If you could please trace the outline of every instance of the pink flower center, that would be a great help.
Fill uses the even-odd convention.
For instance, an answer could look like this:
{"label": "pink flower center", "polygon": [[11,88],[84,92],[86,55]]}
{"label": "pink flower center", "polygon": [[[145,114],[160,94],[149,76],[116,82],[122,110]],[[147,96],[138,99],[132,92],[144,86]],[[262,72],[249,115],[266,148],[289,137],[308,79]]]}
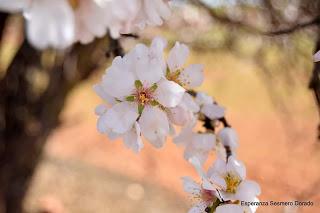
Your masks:
{"label": "pink flower center", "polygon": [[149,103],[154,100],[153,93],[150,89],[151,88],[139,88],[141,89],[137,89],[135,93],[134,92],[135,99],[138,103],[144,106],[145,105],[151,104]]}

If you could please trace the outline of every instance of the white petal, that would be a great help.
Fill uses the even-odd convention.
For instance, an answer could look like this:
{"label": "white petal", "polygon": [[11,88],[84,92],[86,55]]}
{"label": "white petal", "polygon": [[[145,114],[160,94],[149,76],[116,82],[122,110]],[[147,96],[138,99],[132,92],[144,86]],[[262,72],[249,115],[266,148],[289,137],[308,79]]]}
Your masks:
{"label": "white petal", "polygon": [[40,49],[44,49],[50,47],[61,49],[65,48],[69,46],[73,43],[75,34],[75,23],[73,11],[69,4],[64,0],[57,0],[53,2],[52,0],[34,0],[24,14],[27,20],[27,35],[29,40],[36,48]]}
{"label": "white petal", "polygon": [[140,128],[141,126],[141,131],[144,136],[151,143],[157,148],[158,148],[162,147],[165,141],[166,137],[169,133],[170,129],[169,128],[169,124],[168,119],[166,113],[157,107],[152,107],[146,106],[143,111],[141,116],[139,120]]}
{"label": "white petal", "polygon": [[193,114],[193,113],[185,109],[185,108],[178,105],[179,106],[174,107],[169,109],[169,113],[168,113],[170,121],[174,124],[177,125],[182,126],[186,124],[192,120]]}
{"label": "white petal", "polygon": [[133,128],[128,132],[124,135],[124,142],[126,146],[130,149],[132,149],[135,153],[139,153],[140,151],[143,147],[144,146],[141,137],[141,133],[139,124],[136,122]]}
{"label": "white petal", "polygon": [[240,161],[236,160],[234,156],[230,156],[228,159],[227,166],[227,172],[231,172],[238,175],[243,181],[246,177],[246,169],[244,164]]}
{"label": "white petal", "polygon": [[217,207],[215,213],[244,213],[244,212],[243,208],[239,205],[233,204],[224,204],[226,205],[221,205]]}
{"label": "white petal", "polygon": [[194,136],[194,141],[193,143],[195,148],[205,151],[211,151],[215,146],[216,140],[215,135],[211,134],[196,134],[195,138]]}
{"label": "white petal", "polygon": [[222,190],[225,190],[227,187],[226,183],[224,179],[225,178],[223,178],[219,175],[215,173],[209,177],[210,182],[212,182],[216,184],[221,187]]}
{"label": "white petal", "polygon": [[238,137],[236,131],[232,128],[227,127],[222,129],[218,132],[218,136],[221,140],[224,146],[228,146],[232,149],[237,148],[238,146]]}
{"label": "white petal", "polygon": [[101,104],[99,105],[95,108],[95,114],[98,115],[103,115],[107,110],[108,109],[106,105]]}
{"label": "white petal", "polygon": [[199,87],[203,82],[204,78],[203,69],[203,65],[197,64],[192,64],[182,71],[179,77],[179,79],[186,87],[190,88]]}
{"label": "white petal", "polygon": [[196,123],[195,122],[191,122],[181,130],[180,134],[176,137],[175,136],[174,140],[173,140],[175,144],[180,145],[185,145],[185,146],[192,142],[194,134],[192,131]]}
{"label": "white petal", "polygon": [[166,107],[174,107],[178,105],[182,99],[183,96],[186,90],[176,83],[172,81],[169,81],[165,79],[162,79],[157,85],[159,86],[155,92],[156,99],[157,99],[159,103]]}
{"label": "white petal", "polygon": [[189,177],[182,177],[183,183],[183,187],[185,192],[195,195],[200,195],[201,191],[201,186],[198,184],[193,180]]}
{"label": "white petal", "polygon": [[210,167],[208,171],[208,175],[209,177],[213,175],[213,174],[217,174],[221,176],[225,174],[227,171],[227,169],[226,162],[220,158],[217,158],[213,165]]}
{"label": "white petal", "polygon": [[184,151],[184,158],[187,160],[193,157],[195,157],[199,160],[201,165],[203,165],[207,159],[209,154],[209,153],[207,150],[206,152],[197,150],[197,149],[192,146],[186,146],[185,150]]}
{"label": "white petal", "polygon": [[145,2],[144,0],[145,6],[145,12],[147,16],[148,20],[147,22],[151,25],[161,25],[163,21],[162,20],[161,18],[165,18],[165,19],[169,17],[171,12],[167,5],[161,0],[146,0]]}
{"label": "white petal", "polygon": [[317,51],[313,56],[314,63],[315,62],[319,62],[320,60],[320,51]]}
{"label": "white petal", "polygon": [[103,87],[105,92],[112,96],[120,99],[126,96],[127,96],[131,95],[134,89],[134,85],[135,79],[134,74],[125,68],[125,63],[121,57],[116,57],[112,65],[107,71],[107,72],[103,77],[103,82],[102,80]]}
{"label": "white petal", "polygon": [[131,129],[139,115],[137,111],[137,106],[133,104],[126,102],[122,102],[115,105],[110,109],[107,111],[106,116],[106,123],[107,127],[111,129],[113,131],[120,134],[124,133]]}
{"label": "white petal", "polygon": [[202,186],[204,189],[211,190],[216,190],[217,188],[217,186],[212,183],[208,180],[208,178],[202,168],[201,163],[198,158],[194,157],[193,157],[189,159],[189,162],[193,165],[196,170],[198,174],[202,179],[203,183]]}
{"label": "white petal", "polygon": [[211,205],[203,201],[202,201],[198,203],[193,206],[188,212],[189,213],[204,213],[206,208],[209,206],[207,205]]}
{"label": "white petal", "polygon": [[168,65],[171,72],[173,72],[177,70],[182,68],[183,64],[185,63],[187,58],[189,54],[189,50],[187,46],[178,42],[177,41],[175,45],[170,51],[168,57]]}
{"label": "white petal", "polygon": [[155,37],[152,41],[151,45],[150,46],[150,51],[152,51],[155,55],[160,56],[158,55],[162,56],[163,54],[164,49],[167,45],[167,41],[163,38],[158,36],[159,37]]}
{"label": "white petal", "polygon": [[104,89],[102,84],[97,84],[93,86],[93,88],[96,93],[101,99],[105,100],[108,104],[112,105],[116,104],[116,102],[115,98],[111,96],[107,93],[106,92]]}
{"label": "white petal", "polygon": [[224,108],[219,106],[220,105],[212,104],[206,104],[201,108],[201,112],[206,116],[213,120],[214,119],[218,119],[224,117],[225,113],[225,109]]}
{"label": "white petal", "polygon": [[163,66],[163,61],[162,56],[159,56],[149,50],[149,48],[144,45],[140,44],[138,44],[134,49],[134,50],[131,55],[134,59],[134,66],[135,72],[140,81],[141,81],[145,84],[147,84],[150,86],[154,83],[158,82],[164,75]]}
{"label": "white petal", "polygon": [[109,131],[109,127],[108,129],[106,122],[107,124],[107,119],[106,114],[101,115],[98,119],[97,124],[97,128],[100,133],[104,134],[108,132]]}
{"label": "white petal", "polygon": [[197,92],[197,94],[195,100],[197,104],[201,106],[202,105],[208,104],[212,104],[213,102],[213,98],[205,93],[203,92]]}
{"label": "white petal", "polygon": [[29,0],[0,0],[0,10],[11,12],[19,12],[28,7],[31,1]]}
{"label": "white petal", "polygon": [[182,99],[180,104],[178,105],[181,105],[192,112],[195,113],[199,112],[200,108],[199,106],[191,95],[187,93],[184,93],[184,95]]}
{"label": "white petal", "polygon": [[237,189],[237,191],[235,195],[235,198],[239,200],[246,201],[252,201],[256,196],[260,195],[261,191],[260,187],[256,182],[248,180],[245,180],[241,182]]}

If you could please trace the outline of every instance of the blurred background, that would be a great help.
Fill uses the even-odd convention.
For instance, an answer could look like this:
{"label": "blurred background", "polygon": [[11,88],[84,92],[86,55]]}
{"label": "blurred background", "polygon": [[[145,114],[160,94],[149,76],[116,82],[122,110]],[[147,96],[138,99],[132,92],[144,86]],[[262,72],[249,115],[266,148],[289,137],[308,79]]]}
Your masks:
{"label": "blurred background", "polygon": [[[148,44],[154,36],[160,35],[168,39],[171,48],[176,40],[188,44],[191,50],[188,63],[199,63],[205,66],[205,82],[200,89],[213,96],[217,102],[226,107],[228,120],[237,131],[240,139],[238,157],[247,167],[248,178],[257,181],[262,187],[261,201],[289,201],[294,200],[313,201],[313,207],[290,208],[286,207],[260,207],[257,213],[282,212],[320,212],[320,145],[318,141],[319,105],[316,98],[320,95],[319,69],[312,61],[312,55],[319,46],[320,2],[311,0],[253,0],[249,1],[233,0],[212,0],[196,1],[175,1],[173,15],[161,28],[149,28],[135,35],[124,36],[117,40],[111,39],[108,35],[88,45],[75,44],[68,52],[58,52],[51,50],[35,51],[23,37],[23,18],[19,15],[1,14],[0,79],[0,120],[1,138],[0,153],[1,159],[0,199],[15,212],[21,207],[24,212],[71,213],[112,212],[131,213],[186,212],[193,202],[183,191],[180,177],[185,176],[197,177],[194,168],[183,159],[183,151],[169,140],[164,148],[157,150],[147,143],[139,156],[126,149],[121,141],[110,142],[107,137],[97,132],[94,109],[101,101],[92,89],[92,85],[98,82],[114,56],[132,48],[136,43],[143,42]],[[216,158],[213,153],[206,166]]]}

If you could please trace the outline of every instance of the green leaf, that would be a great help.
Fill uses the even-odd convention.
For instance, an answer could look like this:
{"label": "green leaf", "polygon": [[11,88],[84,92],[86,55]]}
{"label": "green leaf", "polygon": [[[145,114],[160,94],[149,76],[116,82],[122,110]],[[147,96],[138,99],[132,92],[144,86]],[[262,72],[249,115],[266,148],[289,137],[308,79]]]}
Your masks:
{"label": "green leaf", "polygon": [[135,96],[127,96],[126,99],[126,101],[131,102],[133,102],[135,100]]}
{"label": "green leaf", "polygon": [[138,113],[141,115],[144,109],[144,105],[140,104],[138,106]]}
{"label": "green leaf", "polygon": [[151,92],[157,91],[156,90],[158,87],[156,83],[155,83],[151,86],[153,87],[150,87]]}
{"label": "green leaf", "polygon": [[137,89],[139,89],[143,87],[143,85],[141,81],[140,80],[136,80],[135,83],[136,90]]}

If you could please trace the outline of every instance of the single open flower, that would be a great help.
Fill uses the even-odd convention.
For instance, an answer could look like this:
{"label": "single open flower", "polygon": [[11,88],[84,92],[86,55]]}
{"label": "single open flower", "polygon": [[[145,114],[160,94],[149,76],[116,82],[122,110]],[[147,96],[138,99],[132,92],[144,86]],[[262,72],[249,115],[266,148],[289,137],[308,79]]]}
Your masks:
{"label": "single open flower", "polygon": [[208,173],[208,177],[210,177],[210,180],[213,181],[220,186],[222,186],[221,195],[224,200],[239,201],[250,201],[257,197],[260,193],[260,188],[258,184],[254,181],[246,180],[246,169],[243,163],[235,159],[234,156],[230,156],[227,162],[219,158],[216,161],[213,166],[209,169]]}
{"label": "single open flower", "polygon": [[[166,138],[170,133],[170,125],[167,114],[167,109],[178,105],[183,97],[186,90],[173,81],[168,81],[164,76],[165,63],[163,57],[163,51],[166,42],[160,38],[155,38],[150,47],[139,44],[125,56],[115,58],[111,66],[103,77],[102,82],[95,86],[97,93],[104,98],[106,102],[113,100],[109,107],[101,117],[104,117],[103,122],[100,122],[101,128],[107,134],[111,132],[121,135],[126,135],[130,130],[132,134],[141,133],[151,143],[158,148],[162,147]],[[141,148],[140,134],[136,139],[136,144],[140,144]],[[128,147],[138,147],[131,140]]]}

